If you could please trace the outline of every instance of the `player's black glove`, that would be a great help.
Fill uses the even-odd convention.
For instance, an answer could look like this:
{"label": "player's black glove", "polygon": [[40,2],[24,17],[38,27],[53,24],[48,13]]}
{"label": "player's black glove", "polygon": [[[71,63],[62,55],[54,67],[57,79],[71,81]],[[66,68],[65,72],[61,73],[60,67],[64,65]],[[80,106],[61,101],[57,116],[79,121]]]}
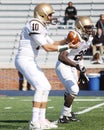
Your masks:
{"label": "player's black glove", "polygon": [[80,72],[80,78],[79,78],[82,83],[84,84],[89,82],[89,79],[87,75],[85,74],[87,73],[84,73]]}
{"label": "player's black glove", "polygon": [[76,69],[80,71],[81,73],[85,73],[86,72],[86,68],[85,67],[78,64],[76,65]]}

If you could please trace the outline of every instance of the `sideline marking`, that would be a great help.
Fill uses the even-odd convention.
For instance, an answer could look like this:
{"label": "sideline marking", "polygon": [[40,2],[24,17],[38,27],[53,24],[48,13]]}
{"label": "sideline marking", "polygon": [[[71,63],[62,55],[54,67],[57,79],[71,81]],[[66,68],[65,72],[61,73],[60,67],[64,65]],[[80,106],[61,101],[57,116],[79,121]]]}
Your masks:
{"label": "sideline marking", "polygon": [[75,112],[75,114],[82,114],[88,112],[92,110],[100,107],[104,105],[104,103],[100,103],[102,104],[98,104],[94,106],[88,108],[78,112]]}

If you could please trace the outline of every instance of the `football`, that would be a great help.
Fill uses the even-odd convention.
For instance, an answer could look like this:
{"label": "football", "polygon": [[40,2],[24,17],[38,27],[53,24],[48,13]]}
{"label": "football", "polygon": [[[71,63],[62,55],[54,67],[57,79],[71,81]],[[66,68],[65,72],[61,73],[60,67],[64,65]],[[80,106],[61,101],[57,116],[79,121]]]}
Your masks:
{"label": "football", "polygon": [[72,42],[72,44],[76,44],[81,41],[80,40],[78,33],[77,35],[77,32],[73,31],[70,31],[67,36],[67,38],[68,42]]}

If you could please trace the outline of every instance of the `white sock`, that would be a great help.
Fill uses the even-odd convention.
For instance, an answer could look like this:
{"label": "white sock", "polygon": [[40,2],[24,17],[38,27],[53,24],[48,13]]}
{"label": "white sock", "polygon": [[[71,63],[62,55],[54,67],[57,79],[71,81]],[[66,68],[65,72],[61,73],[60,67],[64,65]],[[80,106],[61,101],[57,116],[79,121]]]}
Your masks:
{"label": "white sock", "polygon": [[44,121],[45,120],[45,116],[46,110],[45,108],[41,108],[40,111],[39,115],[39,119],[40,121]]}
{"label": "white sock", "polygon": [[62,112],[60,118],[64,117],[62,116],[67,116],[71,117],[71,111],[72,107],[69,107],[63,106]]}
{"label": "white sock", "polygon": [[[42,121],[44,121],[46,117],[45,116],[46,112],[46,108],[40,108],[39,119]],[[48,90],[44,90],[46,91],[43,91],[42,96],[42,102],[47,104],[49,91]]]}
{"label": "white sock", "polygon": [[34,107],[32,111],[32,122],[35,122],[39,120],[39,114],[40,110],[41,109],[37,108]]}

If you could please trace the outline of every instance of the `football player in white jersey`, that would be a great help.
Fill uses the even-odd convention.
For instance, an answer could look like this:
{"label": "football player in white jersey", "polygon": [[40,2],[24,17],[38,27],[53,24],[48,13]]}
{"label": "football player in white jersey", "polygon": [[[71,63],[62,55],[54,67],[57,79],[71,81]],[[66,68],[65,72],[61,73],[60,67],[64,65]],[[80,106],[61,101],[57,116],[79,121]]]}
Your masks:
{"label": "football player in white jersey", "polygon": [[[60,117],[58,121],[60,123],[69,123],[71,121],[80,121],[75,115],[72,111],[72,104],[74,100],[75,96],[77,96],[79,91],[78,80],[78,72],[76,71],[81,71],[79,72],[83,73],[83,76],[87,76],[85,75],[84,75],[86,68],[81,64],[80,63],[81,60],[84,53],[85,55],[86,51],[92,43],[93,36],[92,35],[93,30],[93,26],[92,22],[90,18],[85,16],[80,16],[75,23],[76,30],[75,31],[78,35],[80,39],[79,47],[75,49],[71,49],[64,51],[59,54],[58,60],[56,64],[56,73],[60,81],[61,81],[65,88],[64,101],[64,103]],[[86,78],[88,77],[83,77]]]}
{"label": "football player in white jersey", "polygon": [[[52,52],[57,51],[61,52],[60,51],[66,50],[71,47],[73,47],[74,46],[69,43],[68,44],[68,39],[66,39],[58,41],[54,41],[49,37],[47,29],[47,24],[51,24],[53,19],[52,15],[54,12],[54,10],[50,4],[44,3],[39,3],[34,9],[34,18],[27,21],[23,28],[20,36],[20,40],[19,45],[18,52],[15,59],[15,63],[16,67],[23,75],[30,84],[34,87],[35,87],[35,92],[33,100],[32,118],[30,124],[30,126],[29,124],[31,130],[36,129],[44,129],[57,128],[57,125],[53,124],[54,123],[47,121],[45,115],[46,111],[46,107],[48,99],[49,92],[51,88],[51,86],[49,82],[44,74],[42,70],[38,65],[36,60],[36,56],[37,58],[40,47],[41,47],[46,51],[50,51]],[[78,46],[77,44],[76,48]]]}

